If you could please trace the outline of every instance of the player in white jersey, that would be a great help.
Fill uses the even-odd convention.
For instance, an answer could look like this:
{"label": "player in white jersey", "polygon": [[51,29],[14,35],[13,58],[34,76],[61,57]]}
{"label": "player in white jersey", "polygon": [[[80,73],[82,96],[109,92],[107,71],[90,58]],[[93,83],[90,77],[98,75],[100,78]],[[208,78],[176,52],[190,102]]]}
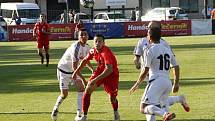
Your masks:
{"label": "player in white jersey", "polygon": [[[83,59],[87,54],[89,52],[90,48],[87,43],[88,38],[88,34],[86,30],[85,29],[81,29],[79,32],[79,40],[76,42],[75,42],[67,49],[62,57],[59,62],[57,68],[57,77],[59,81],[59,85],[61,92],[61,93],[58,97],[53,109],[51,116],[53,120],[57,120],[57,116],[59,108],[60,105],[63,101],[68,95],[69,83],[70,83],[76,87],[77,91],[77,114],[75,118],[76,119],[80,117],[81,115],[82,102],[82,98],[84,90],[85,84],[87,84],[87,83],[83,76],[80,74],[76,81],[71,80],[71,77],[73,72],[77,67],[79,63],[79,61]],[[88,67],[92,72],[93,70],[92,66],[89,62],[88,64]]]}
{"label": "player in white jersey", "polygon": [[174,118],[175,118],[175,114],[167,111],[161,108],[164,104],[160,103],[162,102],[166,102],[169,94],[171,92],[172,86],[171,79],[170,81],[169,77],[170,63],[173,67],[174,80],[173,91],[177,91],[178,89],[177,85],[179,84],[179,68],[174,68],[178,66],[174,56],[174,55],[171,50],[160,43],[161,32],[160,28],[149,28],[147,35],[150,45],[145,51],[144,54],[144,60],[145,58],[144,65],[145,69],[141,72],[139,77],[137,81],[131,89],[129,90],[130,94],[136,90],[141,83],[147,76],[149,73],[149,82],[146,88],[143,96],[141,102],[140,109],[141,113],[145,113],[146,114],[162,116],[164,119],[164,121],[168,121]]}
{"label": "player in white jersey", "polygon": [[[143,57],[144,51],[149,45],[150,47],[150,44],[147,38],[148,37],[143,37],[145,38],[141,38],[138,42],[134,50],[134,55],[135,55],[134,59],[134,63],[137,69],[141,69],[140,68],[144,69],[144,64],[143,66],[144,59],[144,55]],[[186,101],[184,96],[182,95],[178,96],[168,96],[168,100],[165,102],[161,102],[164,103],[163,107],[161,108],[163,108],[167,111],[169,110],[169,106],[170,106],[176,103],[181,103],[183,107],[186,112],[189,112],[190,109],[189,106]],[[160,28],[161,28],[161,27],[160,23],[155,21],[151,21],[148,26],[148,28],[154,28],[152,27]],[[170,49],[171,50],[172,50],[168,43],[163,39],[161,37],[160,41],[160,45],[161,44]],[[156,120],[154,115],[146,115],[146,117],[147,121],[154,121]],[[175,90],[174,93],[178,91],[179,85],[175,85],[177,84],[174,85],[178,87],[174,87]],[[147,81],[148,83],[148,79],[144,79]],[[175,67],[178,68],[180,67]]]}

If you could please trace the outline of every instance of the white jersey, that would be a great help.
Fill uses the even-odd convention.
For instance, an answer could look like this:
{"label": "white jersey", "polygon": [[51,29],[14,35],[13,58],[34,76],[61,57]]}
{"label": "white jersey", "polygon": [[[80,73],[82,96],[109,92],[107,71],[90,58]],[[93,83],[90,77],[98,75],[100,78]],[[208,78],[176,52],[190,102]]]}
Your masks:
{"label": "white jersey", "polygon": [[[144,52],[146,48],[150,45],[148,39],[145,37],[140,39],[135,47],[133,54],[136,55],[137,55],[141,56],[141,60],[140,61],[142,65],[141,69],[142,68],[144,68],[143,62],[144,60]],[[170,49],[171,50],[172,50],[170,46],[165,40],[161,38],[160,40],[160,44],[161,44]]]}
{"label": "white jersey", "polygon": [[145,60],[144,61],[144,65],[145,67],[149,67],[149,80],[154,79],[159,76],[164,76],[169,78],[170,63],[173,66],[177,66],[177,63],[175,58],[174,55],[170,49],[166,47],[162,44],[150,44],[146,50],[145,49],[144,56]]}
{"label": "white jersey", "polygon": [[[134,55],[138,55],[143,57],[144,51],[149,45],[149,42],[147,38],[145,37],[143,38],[141,38],[138,42],[135,48],[133,53]],[[160,43],[164,45],[166,47],[170,49],[172,48],[170,46],[165,40],[161,39],[160,38]]]}
{"label": "white jersey", "polygon": [[90,49],[90,48],[87,44],[84,46],[80,46],[82,45],[78,42],[73,43],[67,50],[66,50],[64,54],[60,60],[58,64],[58,68],[66,72],[73,72],[74,70],[72,66],[74,61],[75,62],[80,61],[82,59],[86,56]]}

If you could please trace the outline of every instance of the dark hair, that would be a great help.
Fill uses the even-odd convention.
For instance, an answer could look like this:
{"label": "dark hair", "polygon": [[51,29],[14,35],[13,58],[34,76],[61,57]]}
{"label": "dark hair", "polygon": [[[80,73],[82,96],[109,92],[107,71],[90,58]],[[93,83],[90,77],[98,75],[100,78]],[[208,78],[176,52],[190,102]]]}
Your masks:
{"label": "dark hair", "polygon": [[156,27],[151,27],[153,28],[149,28],[149,32],[150,36],[153,40],[155,42],[159,42],[161,37],[161,29]]}
{"label": "dark hair", "polygon": [[97,34],[93,37],[101,37],[104,42],[105,38],[105,37],[101,34]]}
{"label": "dark hair", "polygon": [[82,28],[78,31],[88,31],[84,28]]}

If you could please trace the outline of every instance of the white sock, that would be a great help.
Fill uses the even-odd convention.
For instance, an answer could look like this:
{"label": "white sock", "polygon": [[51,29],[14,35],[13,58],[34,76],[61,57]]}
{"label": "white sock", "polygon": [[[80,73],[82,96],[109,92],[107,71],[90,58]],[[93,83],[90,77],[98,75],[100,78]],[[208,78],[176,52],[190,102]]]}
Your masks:
{"label": "white sock", "polygon": [[81,113],[82,106],[82,102],[83,92],[77,92],[77,112],[79,110]]}
{"label": "white sock", "polygon": [[64,99],[60,96],[58,96],[57,100],[54,106],[55,109],[58,108],[63,101]]}
{"label": "white sock", "polygon": [[155,115],[146,114],[146,121],[156,121]]}
{"label": "white sock", "polygon": [[181,102],[180,101],[180,96],[168,96],[168,99],[167,99],[169,106],[173,105],[173,104]]}
{"label": "white sock", "polygon": [[152,105],[149,105],[145,107],[144,112],[146,114],[157,115],[163,117],[166,112],[160,108],[156,106]]}

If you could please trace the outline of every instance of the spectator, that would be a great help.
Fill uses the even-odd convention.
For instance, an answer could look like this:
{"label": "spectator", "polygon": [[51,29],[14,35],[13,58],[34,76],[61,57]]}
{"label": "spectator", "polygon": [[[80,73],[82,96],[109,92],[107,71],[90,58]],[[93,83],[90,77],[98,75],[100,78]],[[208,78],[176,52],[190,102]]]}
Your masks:
{"label": "spectator", "polygon": [[15,21],[16,25],[20,25],[22,22],[21,18],[18,16],[17,17]]}
{"label": "spectator", "polygon": [[81,29],[84,29],[84,26],[83,21],[79,20],[79,21],[76,25],[74,35],[74,39],[77,39],[78,38],[78,34]]}
{"label": "spectator", "polygon": [[132,10],[131,13],[130,21],[136,21],[136,19],[135,10]]}
{"label": "spectator", "polygon": [[136,21],[141,21],[141,19],[139,7],[136,7],[135,9]]}
{"label": "spectator", "polygon": [[211,14],[212,8],[208,6],[207,9],[207,16],[206,13],[205,8],[202,9],[202,12],[203,18],[208,19],[210,18]]}
{"label": "spectator", "polygon": [[67,12],[65,12],[61,14],[61,18],[60,19],[61,23],[67,23],[67,21],[64,20],[67,19],[68,19],[68,24],[69,23],[74,23],[75,10],[71,10],[71,8],[67,14],[68,18],[65,16],[63,15]]}

